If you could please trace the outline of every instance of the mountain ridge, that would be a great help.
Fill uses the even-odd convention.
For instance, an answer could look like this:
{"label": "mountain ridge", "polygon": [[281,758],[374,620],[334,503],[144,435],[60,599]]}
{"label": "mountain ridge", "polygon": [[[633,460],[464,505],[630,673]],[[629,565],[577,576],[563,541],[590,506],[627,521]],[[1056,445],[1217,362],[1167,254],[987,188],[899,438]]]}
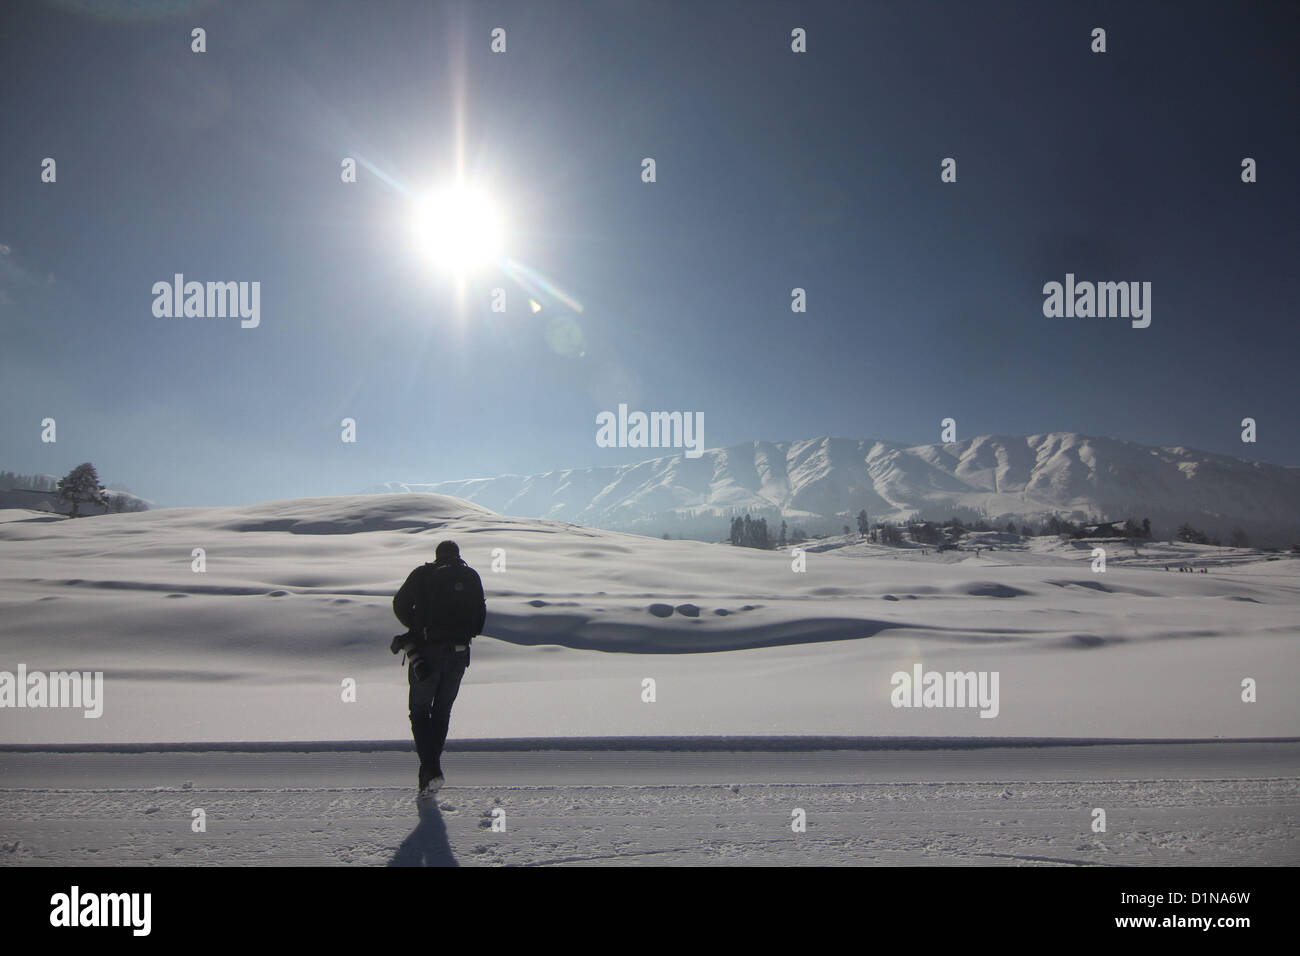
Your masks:
{"label": "mountain ridge", "polygon": [[1040,521],[1053,514],[1075,520],[1113,520],[1149,517],[1159,536],[1169,536],[1184,520],[1224,538],[1237,526],[1261,543],[1284,544],[1300,538],[1300,468],[1265,463],[1179,445],[1152,446],[1066,430],[1021,436],[988,434],[950,443],[911,445],[884,439],[828,436],[775,442],[758,440],[709,449],[693,460],[678,454],[633,463],[428,483],[388,482],[365,491],[450,493],[501,512],[623,531],[714,539],[725,536],[730,516],[745,512],[795,524],[811,534],[839,532],[864,507],[873,521],[911,518],[982,517],[995,523]]}

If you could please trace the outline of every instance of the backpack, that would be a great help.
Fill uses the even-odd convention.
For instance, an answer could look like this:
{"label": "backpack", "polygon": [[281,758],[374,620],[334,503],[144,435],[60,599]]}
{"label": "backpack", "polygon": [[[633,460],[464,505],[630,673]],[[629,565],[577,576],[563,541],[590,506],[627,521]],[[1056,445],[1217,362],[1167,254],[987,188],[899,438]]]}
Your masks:
{"label": "backpack", "polygon": [[483,609],[482,584],[476,572],[464,562],[453,564],[426,563],[425,633],[426,640],[439,643],[467,643],[478,633]]}

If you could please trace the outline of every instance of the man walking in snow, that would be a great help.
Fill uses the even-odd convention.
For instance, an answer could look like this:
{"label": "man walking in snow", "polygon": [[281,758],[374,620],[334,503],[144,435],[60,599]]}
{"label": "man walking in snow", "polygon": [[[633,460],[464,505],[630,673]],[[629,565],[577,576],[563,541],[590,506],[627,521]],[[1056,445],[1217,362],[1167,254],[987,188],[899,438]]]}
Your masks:
{"label": "man walking in snow", "polygon": [[415,568],[392,600],[394,613],[409,632],[394,639],[392,650],[406,649],[408,659],[409,714],[419,761],[419,796],[429,797],[445,783],[440,759],[448,732],[451,710],[469,662],[471,640],[485,627],[486,600],[479,575],[461,559],[456,542],[443,540],[436,548],[435,561]]}

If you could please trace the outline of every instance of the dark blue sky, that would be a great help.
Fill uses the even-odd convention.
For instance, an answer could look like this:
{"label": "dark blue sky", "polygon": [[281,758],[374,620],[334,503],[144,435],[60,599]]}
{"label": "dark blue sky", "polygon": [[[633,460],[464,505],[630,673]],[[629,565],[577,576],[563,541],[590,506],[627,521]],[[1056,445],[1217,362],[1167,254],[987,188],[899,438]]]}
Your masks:
{"label": "dark blue sky", "polygon": [[[382,480],[428,481],[638,460],[660,452],[596,448],[596,413],[617,408],[703,411],[706,446],[828,435],[937,442],[941,418],[956,417],[959,437],[1069,430],[1300,465],[1300,432],[1295,423],[1298,101],[1297,4],[841,3],[268,3],[133,3],[141,15],[108,19],[77,12],[87,4],[6,3],[0,30],[0,320],[0,467],[62,474],[82,460],[159,504],[221,504],[354,491]],[[534,315],[521,289],[498,271],[473,280],[462,316],[450,286],[420,267],[409,232],[411,197],[363,168],[357,185],[340,183],[340,159],[359,155],[411,190],[454,170],[456,102],[462,102],[466,171],[491,181],[510,224],[505,251],[581,300],[580,314],[551,299]],[[179,271],[189,279],[261,282],[261,327],[242,330],[234,319],[154,318],[151,286]],[[1152,282],[1152,321],[1044,318],[1042,285],[1070,272],[1082,279]],[[582,330],[583,356],[555,349],[555,322]],[[1242,445],[1239,422],[1257,418],[1259,444]],[[508,313],[489,312],[492,287],[507,288]],[[1259,161],[1259,183],[1240,182],[1242,157]],[[808,53],[789,52],[793,26],[808,30]],[[358,420],[357,444],[338,440],[343,416]],[[190,53],[191,27],[207,29],[207,53]],[[940,160],[957,159],[958,183],[940,183]],[[1108,30],[1108,53],[1089,52],[1094,26]],[[43,157],[57,159],[57,184],[39,182]],[[789,311],[794,286],[808,290],[808,313]],[[41,444],[40,421],[57,419],[58,443]],[[642,157],[656,158],[658,182],[640,182]],[[495,26],[507,29],[507,53],[488,50]]]}

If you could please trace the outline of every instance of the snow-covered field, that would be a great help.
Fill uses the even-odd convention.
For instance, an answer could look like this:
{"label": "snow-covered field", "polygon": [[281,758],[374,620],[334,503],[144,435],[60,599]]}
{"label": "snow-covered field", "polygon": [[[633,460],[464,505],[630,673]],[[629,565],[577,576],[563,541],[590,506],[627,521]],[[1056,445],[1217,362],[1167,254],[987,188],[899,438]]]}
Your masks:
{"label": "snow-covered field", "polygon": [[[1037,539],[1021,547],[989,535],[981,555],[877,547],[847,538],[811,542],[802,573],[790,554],[646,538],[497,515],[457,498],[406,494],[283,501],[248,507],[162,510],[68,521],[27,511],[0,512],[0,672],[104,671],[104,715],[52,708],[0,710],[0,745],[64,745],[65,752],[0,752],[0,863],[1099,863],[1296,863],[1300,752],[1294,742],[973,748],[885,740],[883,750],[689,753],[674,745],[655,751],[474,749],[473,739],[836,735],[855,738],[1265,738],[1298,736],[1300,562],[1250,552],[1177,545],[1109,549],[1106,573],[1091,571],[1089,549]],[[412,752],[356,752],[351,744],[283,753],[277,741],[409,741],[403,669],[388,650],[393,590],[442,538],[454,538],[485,579],[490,613],[453,715],[448,787],[438,806],[416,814]],[[969,708],[893,707],[891,676],[921,669],[999,674],[997,717]],[[267,742],[251,752],[66,752],[67,744]],[[1089,829],[1094,807],[1110,815],[1106,834]],[[196,806],[208,814],[206,834],[189,829]],[[796,807],[808,812],[807,833],[789,827]],[[1164,571],[1165,564],[1206,566],[1209,574]],[[1258,701],[1241,700],[1245,679],[1257,682]],[[505,813],[505,832],[491,829],[494,807]]]}
{"label": "snow-covered field", "polygon": [[[435,805],[417,809],[410,784],[414,757],[407,753],[0,753],[0,865],[597,865],[630,864],[685,865],[1295,865],[1300,859],[1299,743],[1215,743],[1075,747],[727,753],[581,751],[453,752],[444,757],[450,783]],[[1094,832],[1095,809],[1105,810],[1105,832]],[[203,810],[205,830],[194,833],[195,810]],[[802,810],[807,829],[791,827]]]}
{"label": "snow-covered field", "polygon": [[[496,515],[463,500],[434,495],[399,494],[278,501],[249,507],[174,509],[66,520],[24,511],[0,512],[0,671],[104,671],[104,716],[93,720],[66,709],[0,710],[0,742],[380,740],[406,737],[404,670],[387,646],[397,627],[390,598],[411,567],[430,558],[436,541],[453,537],[484,577],[490,612],[454,713],[452,738],[761,734],[772,735],[1225,738],[1291,736],[1300,731],[1300,560],[1193,546],[1152,545],[1140,558],[1114,548],[1105,574],[1091,571],[1088,550],[1037,540],[1029,549],[941,554],[855,545],[809,553],[805,572],[794,572],[790,555],[688,541],[667,541]],[[920,664],[924,670],[999,673],[998,716],[983,719],[974,708],[895,708],[890,676]],[[1165,564],[1212,564],[1209,574],[1164,571]],[[1258,701],[1242,702],[1242,681],[1257,681]],[[192,571],[196,548],[203,548],[206,571]],[[356,681],[356,702],[343,700],[348,679]],[[642,689],[654,680],[654,702]]]}

